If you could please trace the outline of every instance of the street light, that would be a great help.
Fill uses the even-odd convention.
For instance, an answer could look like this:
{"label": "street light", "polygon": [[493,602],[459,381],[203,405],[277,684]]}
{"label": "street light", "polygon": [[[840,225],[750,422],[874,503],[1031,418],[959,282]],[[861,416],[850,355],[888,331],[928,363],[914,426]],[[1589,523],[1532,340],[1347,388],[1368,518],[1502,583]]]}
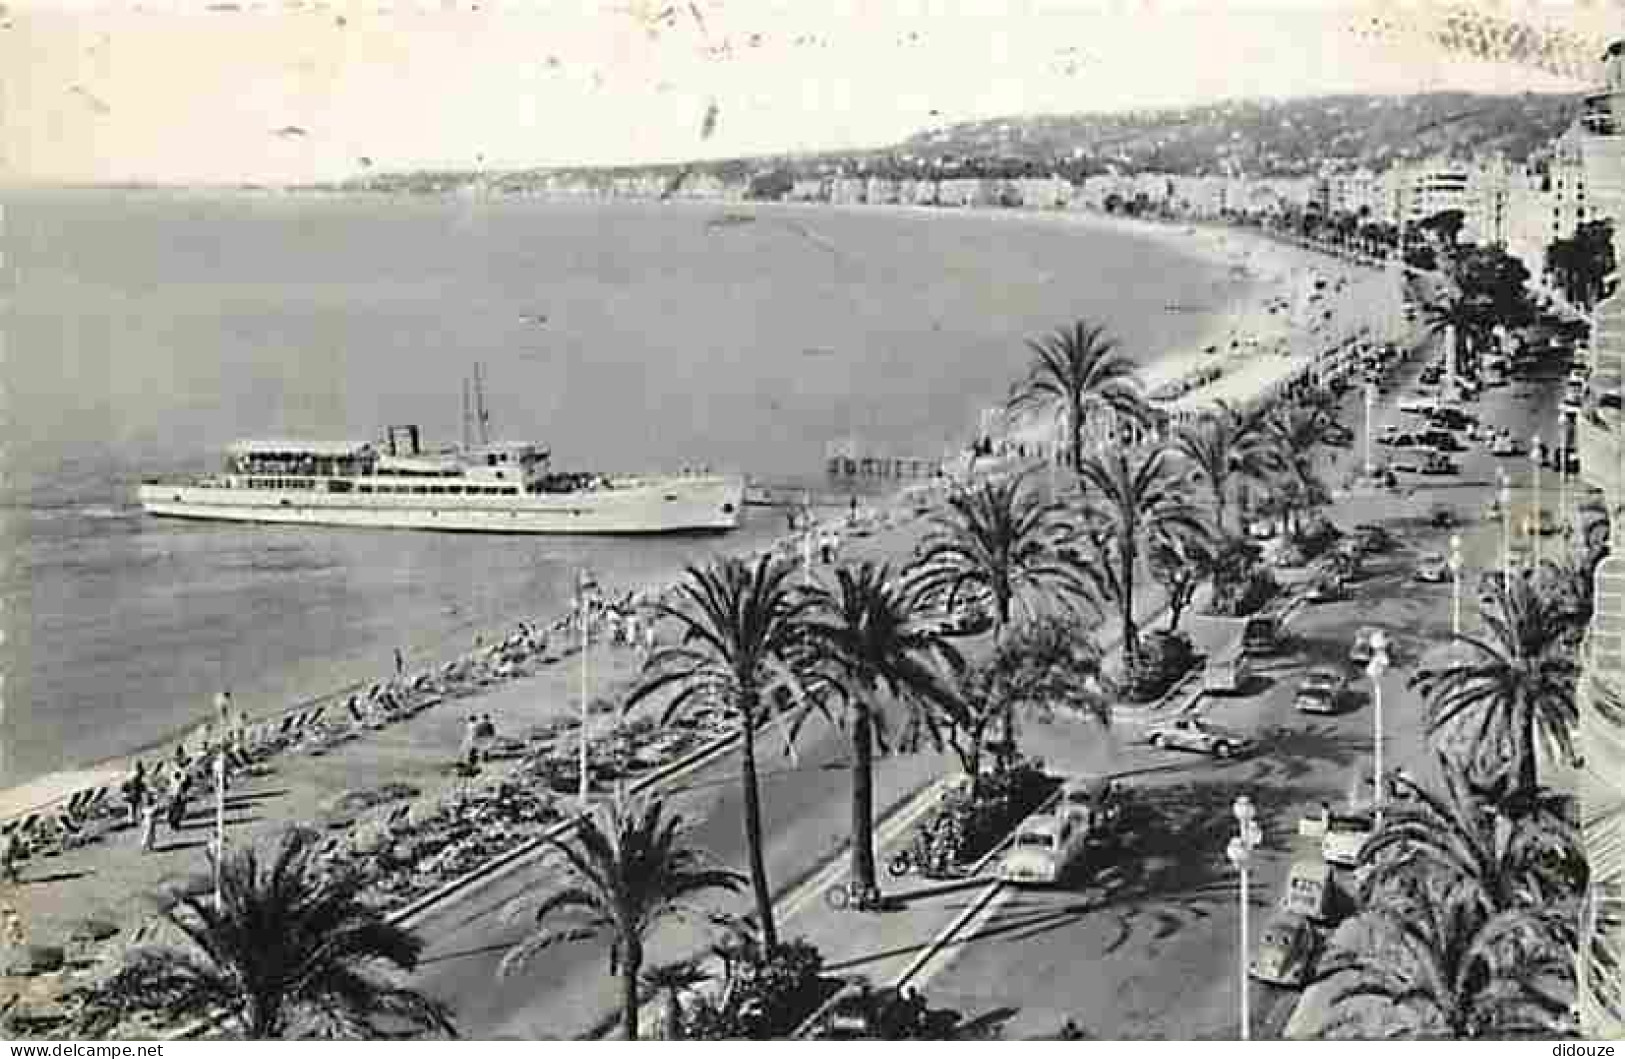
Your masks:
{"label": "street light", "polygon": [[1387,653],[1388,641],[1385,633],[1378,631],[1371,638],[1372,656],[1365,670],[1372,683],[1372,694],[1374,718],[1374,755],[1375,811],[1379,824],[1385,799],[1383,759],[1383,704],[1382,677],[1391,664]]}
{"label": "street light", "polygon": [[589,706],[590,602],[588,591],[593,585],[591,575],[583,569],[578,576],[576,607],[581,633],[580,708],[579,767],[579,779],[578,790],[582,808],[586,809],[589,798]]}
{"label": "street light", "polygon": [[1453,597],[1452,603],[1453,635],[1457,637],[1461,636],[1461,575],[1463,560],[1461,551],[1462,541],[1459,534],[1454,534],[1450,540],[1449,568],[1452,575]]}
{"label": "street light", "polygon": [[1251,853],[1261,842],[1261,831],[1256,822],[1255,810],[1249,798],[1244,794],[1238,796],[1233,805],[1233,811],[1238,823],[1238,833],[1227,845],[1227,857],[1239,872],[1240,949],[1239,954],[1239,991],[1240,1037],[1242,1041],[1250,1041],[1249,968],[1249,869]]}
{"label": "street light", "polygon": [[1536,570],[1540,569],[1541,519],[1541,461],[1543,445],[1538,433],[1533,439],[1531,449],[1531,456],[1533,471],[1533,490],[1534,494],[1533,511],[1535,529],[1533,547],[1534,566]]}
{"label": "street light", "polygon": [[1365,438],[1364,442],[1365,456],[1365,473],[1368,479],[1374,476],[1375,471],[1372,456],[1372,419],[1377,397],[1377,387],[1372,383],[1368,382],[1365,391]]}
{"label": "street light", "polygon": [[1511,506],[1512,498],[1510,481],[1504,468],[1497,468],[1501,483],[1498,496],[1502,511],[1503,535],[1502,577],[1504,586],[1509,582],[1511,570]]}

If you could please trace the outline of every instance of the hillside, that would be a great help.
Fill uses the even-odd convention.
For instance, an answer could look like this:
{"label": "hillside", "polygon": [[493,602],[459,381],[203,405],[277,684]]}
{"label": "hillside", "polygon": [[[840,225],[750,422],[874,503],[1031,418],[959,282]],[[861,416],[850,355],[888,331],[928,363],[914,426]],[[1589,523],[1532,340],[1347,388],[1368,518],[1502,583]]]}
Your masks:
{"label": "hillside", "polygon": [[917,134],[901,147],[905,153],[1022,159],[1073,158],[1097,166],[1191,174],[1224,172],[1231,167],[1252,175],[1296,175],[1318,171],[1323,163],[1378,169],[1440,153],[1463,155],[1496,150],[1519,162],[1548,144],[1572,121],[1578,101],[1569,95],[1480,96],[1460,92],[1393,97],[1337,96],[1275,101],[1234,101],[1196,107],[1122,113],[1012,117],[950,126]]}

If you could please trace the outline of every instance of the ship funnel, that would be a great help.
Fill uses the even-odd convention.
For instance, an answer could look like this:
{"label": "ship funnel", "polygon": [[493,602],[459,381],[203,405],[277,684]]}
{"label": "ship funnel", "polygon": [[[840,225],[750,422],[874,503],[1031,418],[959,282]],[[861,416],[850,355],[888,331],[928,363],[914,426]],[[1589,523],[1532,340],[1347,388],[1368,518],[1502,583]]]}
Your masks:
{"label": "ship funnel", "polygon": [[419,428],[415,425],[401,425],[388,428],[387,441],[390,456],[416,456],[420,454],[420,441]]}

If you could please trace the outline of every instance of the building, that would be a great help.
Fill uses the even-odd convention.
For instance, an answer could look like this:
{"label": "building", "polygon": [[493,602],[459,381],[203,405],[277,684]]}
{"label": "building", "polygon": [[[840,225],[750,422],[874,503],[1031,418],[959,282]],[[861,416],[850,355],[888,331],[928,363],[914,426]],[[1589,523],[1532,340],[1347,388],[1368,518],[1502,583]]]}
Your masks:
{"label": "building", "polygon": [[[1625,722],[1614,705],[1625,692],[1625,553],[1616,553],[1599,562],[1595,575],[1595,606],[1582,661],[1577,746],[1583,762],[1574,770],[1591,881],[1587,914],[1582,916],[1580,1009],[1582,1035],[1589,1039],[1614,1040],[1625,1038],[1625,982],[1583,958],[1593,940],[1625,952],[1625,864],[1621,864],[1620,820],[1625,811]],[[1617,513],[1624,498],[1625,418],[1617,401],[1598,400],[1625,387],[1625,293],[1616,293],[1599,304],[1593,318],[1591,343],[1594,371],[1588,403],[1577,418],[1576,431],[1583,478],[1607,493],[1611,541],[1625,540],[1625,520]],[[1583,120],[1565,136],[1579,160],[1588,207],[1605,216],[1625,216],[1625,43],[1615,42],[1603,58],[1604,85],[1585,99]],[[1625,261],[1625,226],[1615,227],[1615,256]]]}

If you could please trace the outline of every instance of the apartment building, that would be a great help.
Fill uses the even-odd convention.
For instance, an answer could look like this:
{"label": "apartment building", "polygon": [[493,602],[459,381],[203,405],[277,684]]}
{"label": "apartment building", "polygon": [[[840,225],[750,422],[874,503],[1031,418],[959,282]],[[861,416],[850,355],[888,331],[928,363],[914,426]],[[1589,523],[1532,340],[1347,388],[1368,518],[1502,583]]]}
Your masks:
{"label": "apartment building", "polygon": [[[1591,874],[1590,906],[1582,917],[1580,1015],[1583,1036],[1592,1039],[1625,1039],[1625,983],[1585,958],[1594,937],[1618,951],[1625,950],[1625,865],[1621,864],[1620,821],[1625,811],[1625,723],[1615,706],[1625,694],[1625,552],[1603,558],[1595,573],[1595,607],[1582,664],[1577,742],[1582,759],[1575,782]],[[1563,137],[1578,158],[1588,210],[1604,216],[1625,216],[1625,44],[1617,41],[1603,57],[1603,85],[1585,99],[1585,117]],[[1624,499],[1625,418],[1617,404],[1597,403],[1583,410],[1576,423],[1582,477],[1606,492],[1612,541],[1625,540],[1625,520],[1618,513]],[[1617,293],[1597,306],[1591,338],[1594,365],[1593,396],[1618,392],[1625,383],[1625,293]],[[1615,228],[1615,253],[1625,261],[1625,224]]]}

